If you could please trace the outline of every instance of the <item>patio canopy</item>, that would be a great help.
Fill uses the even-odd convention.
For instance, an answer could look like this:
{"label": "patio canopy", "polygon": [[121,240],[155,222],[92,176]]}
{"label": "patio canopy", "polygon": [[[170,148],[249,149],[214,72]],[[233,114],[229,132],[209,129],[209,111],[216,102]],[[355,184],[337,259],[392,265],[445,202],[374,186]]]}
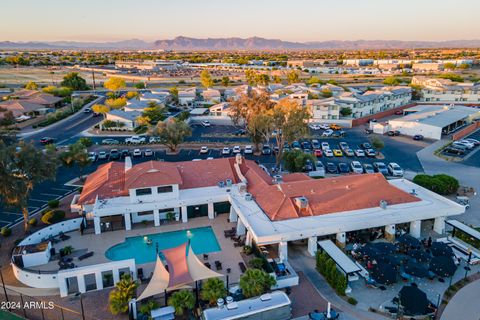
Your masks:
{"label": "patio canopy", "polygon": [[175,287],[180,285],[194,282],[189,272],[187,261],[186,251],[187,243],[180,245],[180,246],[165,250],[162,251],[167,263],[169,269],[170,277],[168,287]]}
{"label": "patio canopy", "polygon": [[351,274],[352,273],[361,271],[361,269],[343,252],[330,240],[324,240],[317,243],[335,262],[339,267],[341,269],[347,274]]}
{"label": "patio canopy", "polygon": [[169,278],[169,274],[165,268],[158,255],[157,254],[157,258],[153,275],[150,281],[145,289],[139,297],[138,301],[151,296],[162,293],[168,288]]}
{"label": "patio canopy", "polygon": [[194,253],[190,245],[186,261],[188,267],[189,273],[193,281],[198,281],[210,278],[219,277],[223,275],[210,269],[203,264]]}
{"label": "patio canopy", "polygon": [[447,220],[446,223],[447,224],[451,226],[455,229],[461,230],[461,231],[478,240],[480,240],[480,232],[464,224],[459,221],[455,220]]}

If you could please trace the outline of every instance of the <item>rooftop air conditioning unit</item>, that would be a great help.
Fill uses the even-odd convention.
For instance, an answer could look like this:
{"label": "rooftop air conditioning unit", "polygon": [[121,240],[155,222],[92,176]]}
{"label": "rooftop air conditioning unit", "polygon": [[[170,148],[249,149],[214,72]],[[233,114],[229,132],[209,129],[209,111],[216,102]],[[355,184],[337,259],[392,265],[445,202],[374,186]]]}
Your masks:
{"label": "rooftop air conditioning unit", "polygon": [[223,299],[224,298],[221,298],[217,299],[217,307],[219,308],[223,308],[225,303]]}
{"label": "rooftop air conditioning unit", "polygon": [[230,179],[226,179],[226,185],[227,187],[231,187],[232,185],[232,180]]}
{"label": "rooftop air conditioning unit", "polygon": [[283,181],[282,176],[280,175],[275,175],[274,178],[274,182],[277,183],[282,183]]}
{"label": "rooftop air conditioning unit", "polygon": [[387,201],[383,200],[381,200],[379,204],[382,209],[386,209],[387,207],[387,203],[388,205]]}
{"label": "rooftop air conditioning unit", "polygon": [[223,181],[219,181],[218,184],[219,187],[221,188],[225,187],[225,182]]}
{"label": "rooftop air conditioning unit", "polygon": [[299,209],[306,209],[308,206],[308,199],[305,197],[299,197],[295,198],[295,203]]}
{"label": "rooftop air conditioning unit", "polygon": [[417,195],[416,190],[417,189],[412,189],[410,193],[410,194],[415,195]]}
{"label": "rooftop air conditioning unit", "polygon": [[250,193],[246,193],[245,196],[245,200],[247,201],[251,201],[252,199],[252,194]]}

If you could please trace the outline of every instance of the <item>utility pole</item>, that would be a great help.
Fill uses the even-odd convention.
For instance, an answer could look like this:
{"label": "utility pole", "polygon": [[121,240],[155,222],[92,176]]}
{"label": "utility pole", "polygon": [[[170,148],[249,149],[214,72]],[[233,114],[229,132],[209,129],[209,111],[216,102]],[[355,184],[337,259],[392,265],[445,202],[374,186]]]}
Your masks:
{"label": "utility pole", "polygon": [[93,88],[94,94],[96,90],[95,75],[94,69],[92,66],[91,70],[92,72],[93,84]]}

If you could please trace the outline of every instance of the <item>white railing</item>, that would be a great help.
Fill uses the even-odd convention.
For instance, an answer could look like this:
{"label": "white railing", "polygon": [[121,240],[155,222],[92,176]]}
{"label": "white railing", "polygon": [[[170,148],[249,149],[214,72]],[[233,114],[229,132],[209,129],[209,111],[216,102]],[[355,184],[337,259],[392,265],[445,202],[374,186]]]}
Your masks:
{"label": "white railing", "polygon": [[81,224],[84,218],[76,218],[74,219],[66,220],[46,227],[32,234],[20,242],[17,246],[36,244],[48,239],[51,236],[57,236],[62,232],[64,233],[76,230],[79,230]]}

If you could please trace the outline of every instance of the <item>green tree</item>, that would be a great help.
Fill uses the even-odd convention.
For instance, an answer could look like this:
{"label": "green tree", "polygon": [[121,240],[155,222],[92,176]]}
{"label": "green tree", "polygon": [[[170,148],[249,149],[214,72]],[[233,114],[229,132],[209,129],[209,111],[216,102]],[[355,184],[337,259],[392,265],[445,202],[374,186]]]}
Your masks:
{"label": "green tree", "polygon": [[83,143],[86,141],[80,141],[80,140],[75,143],[70,145],[68,149],[64,152],[60,153],[59,158],[64,165],[68,167],[77,167],[79,171],[79,177],[83,182],[83,174],[84,170],[87,166],[91,164],[91,162],[88,156],[88,152],[85,145]]}
{"label": "green tree", "polygon": [[281,77],[277,75],[274,75],[273,78],[273,82],[276,83],[281,83]]}
{"label": "green tree", "polygon": [[460,75],[453,73],[447,73],[440,75],[437,77],[450,80],[454,82],[464,82],[464,80]]}
{"label": "green tree", "polygon": [[21,209],[24,221],[24,228],[27,233],[29,228],[28,222],[29,218],[28,201],[30,193],[35,186],[46,180],[52,180],[55,178],[58,164],[54,149],[48,148],[44,151],[36,149],[31,143],[20,142],[16,144],[7,145],[0,139],[0,197],[2,204],[15,206]]}
{"label": "green tree", "polygon": [[202,85],[206,88],[211,88],[213,85],[213,80],[209,71],[205,69],[201,72],[200,76],[200,80]]}
{"label": "green tree", "polygon": [[314,155],[307,154],[303,152],[300,150],[290,150],[292,151],[288,151],[283,154],[283,160],[286,171],[287,170],[290,172],[299,172],[303,171],[303,169],[307,161],[307,160],[311,160],[312,162],[316,159],[312,156]]}
{"label": "green tree", "polygon": [[92,111],[98,114],[102,114],[103,116],[110,111],[110,107],[102,104],[96,104],[92,106]]}
{"label": "green tree", "polygon": [[370,142],[374,149],[376,150],[377,154],[383,149],[385,145],[384,146],[384,141],[380,138],[376,136],[373,136],[370,140]]}
{"label": "green tree", "polygon": [[174,307],[175,311],[175,314],[180,316],[184,314],[185,311],[191,310],[194,308],[195,304],[195,298],[191,291],[185,290],[186,289],[175,292],[172,295],[168,300],[168,305]]}
{"label": "green tree", "polygon": [[161,144],[163,144],[168,147],[170,151],[175,152],[178,145],[184,142],[185,138],[191,136],[191,129],[185,121],[180,121],[172,119],[164,122],[158,122],[156,126],[150,130],[150,134],[154,136],[158,136]]}
{"label": "green tree", "polygon": [[242,290],[243,295],[247,298],[258,296],[263,294],[276,284],[276,280],[270,275],[264,271],[259,269],[247,269],[245,273],[240,277],[239,285]]}
{"label": "green tree", "polygon": [[36,83],[32,81],[28,82],[25,86],[25,89],[30,90],[38,90],[38,86],[37,83]]}
{"label": "green tree", "polygon": [[138,285],[131,277],[130,275],[124,275],[120,281],[116,284],[115,289],[110,292],[109,297],[109,308],[112,314],[126,313],[128,310],[128,304],[131,299],[135,296]]}
{"label": "green tree", "polygon": [[246,70],[245,71],[245,77],[248,85],[253,86],[257,84],[257,80],[256,73],[253,69],[248,69]]}
{"label": "green tree", "polygon": [[112,98],[106,100],[106,105],[107,105],[112,109],[120,109],[124,107],[127,103],[127,102],[126,98],[120,97],[121,98],[116,98],[112,99]]}
{"label": "green tree", "polygon": [[258,73],[256,76],[256,82],[257,84],[266,86],[268,85],[270,81],[270,76],[269,78],[268,74],[262,73]]}
{"label": "green tree", "polygon": [[177,87],[173,87],[169,89],[169,92],[171,96],[173,101],[176,103],[178,103],[178,89]]}
{"label": "green tree", "polygon": [[292,70],[287,73],[287,80],[289,84],[298,83],[299,81],[299,73],[297,71],[293,70]]}
{"label": "green tree", "polygon": [[344,107],[340,109],[340,113],[343,117],[347,117],[351,115],[352,113],[352,109],[349,107]]}
{"label": "green tree", "polygon": [[456,64],[454,63],[449,62],[444,64],[444,68],[448,70],[455,70],[456,68]]}
{"label": "green tree", "polygon": [[80,76],[77,72],[71,72],[64,76],[62,83],[61,81],[61,86],[67,87],[75,91],[82,90],[88,90],[89,88],[87,84],[86,85],[86,80]]}
{"label": "green tree", "polygon": [[165,108],[152,101],[148,103],[148,107],[143,110],[142,116],[144,117],[148,117],[150,120],[149,124],[155,124],[165,119],[165,112],[166,112]]}
{"label": "green tree", "polygon": [[223,76],[221,80],[222,85],[226,87],[228,87],[230,83],[230,78],[227,76]]}
{"label": "green tree", "polygon": [[306,82],[306,83],[310,85],[317,84],[321,84],[324,82],[322,81],[316,76],[313,76],[309,78]]}
{"label": "green tree", "polygon": [[324,89],[321,91],[321,95],[325,98],[328,98],[333,96],[333,92],[329,89]]}
{"label": "green tree", "polygon": [[217,278],[210,278],[203,283],[202,288],[200,295],[201,299],[208,301],[210,305],[215,305],[216,301],[220,298],[224,298],[227,294],[227,291],[225,285],[223,281]]}
{"label": "green tree", "polygon": [[139,82],[137,83],[133,86],[137,89],[145,89],[146,87],[146,86],[145,82]]}
{"label": "green tree", "polygon": [[144,315],[149,315],[151,311],[160,307],[160,305],[154,300],[148,300],[147,302],[142,304],[139,309],[139,312]]}
{"label": "green tree", "polygon": [[401,82],[402,81],[398,78],[394,76],[390,76],[386,78],[385,78],[383,83],[386,85],[395,86],[400,84]]}
{"label": "green tree", "polygon": [[129,100],[134,98],[138,99],[139,97],[139,93],[135,91],[130,91],[124,96]]}
{"label": "green tree", "polygon": [[107,89],[115,92],[115,93],[120,90],[126,88],[126,83],[124,79],[117,77],[112,77],[105,81],[104,86]]}

